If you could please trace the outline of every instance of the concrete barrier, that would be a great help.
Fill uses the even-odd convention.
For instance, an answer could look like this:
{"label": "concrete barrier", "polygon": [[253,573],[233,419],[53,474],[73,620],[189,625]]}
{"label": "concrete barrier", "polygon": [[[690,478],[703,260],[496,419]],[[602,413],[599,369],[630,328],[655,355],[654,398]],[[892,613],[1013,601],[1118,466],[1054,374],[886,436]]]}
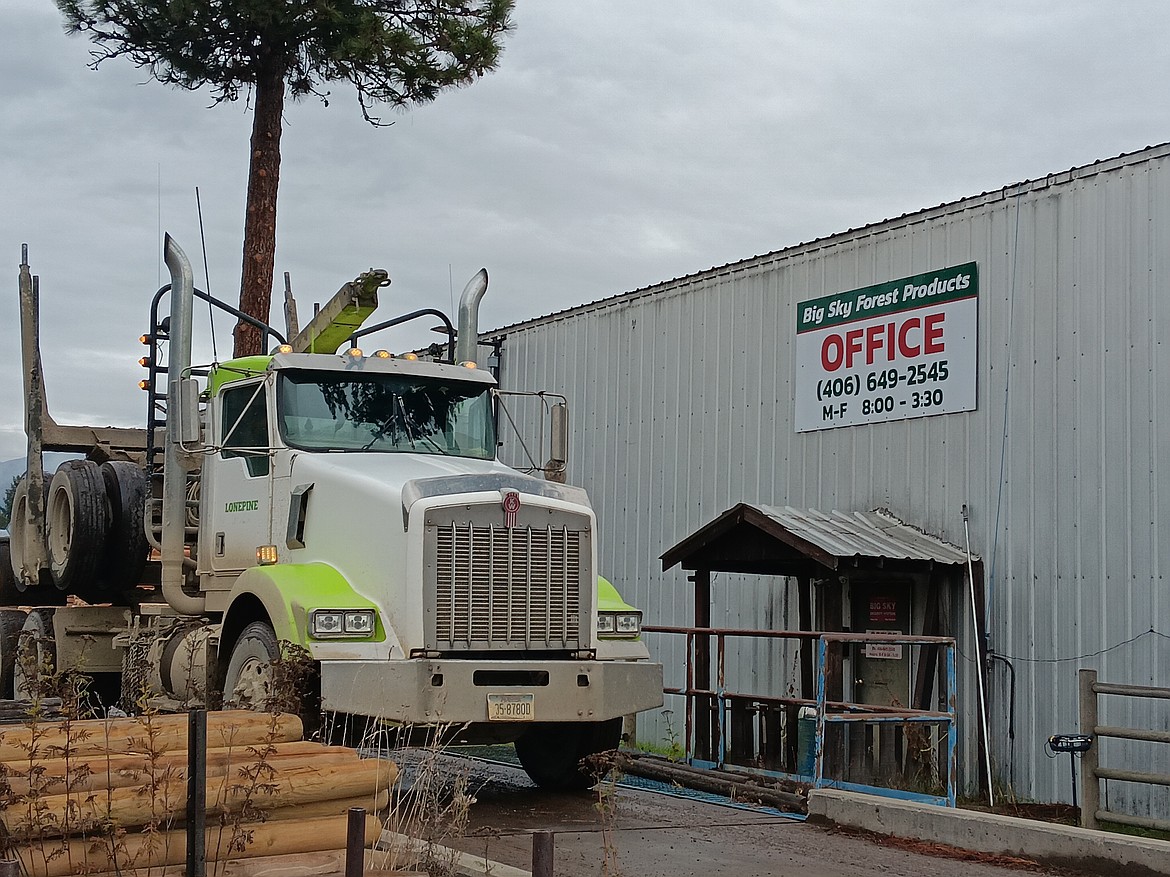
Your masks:
{"label": "concrete barrier", "polygon": [[1028,858],[1052,865],[1136,877],[1151,875],[1170,875],[1170,842],[959,809],[902,801],[846,791],[823,789],[810,791],[808,802],[809,822],[845,826],[881,834],[936,843],[971,851]]}

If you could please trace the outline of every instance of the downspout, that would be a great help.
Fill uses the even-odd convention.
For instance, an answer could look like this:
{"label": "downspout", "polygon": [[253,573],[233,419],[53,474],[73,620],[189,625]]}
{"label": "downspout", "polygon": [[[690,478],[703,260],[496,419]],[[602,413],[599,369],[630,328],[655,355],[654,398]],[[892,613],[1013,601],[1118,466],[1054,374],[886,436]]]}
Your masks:
{"label": "downspout", "polygon": [[177,423],[182,407],[180,382],[190,369],[194,289],[193,274],[190,262],[173,238],[167,233],[164,242],[164,257],[171,276],[168,368],[167,379],[167,426],[164,453],[162,517],[161,587],[165,601],[180,615],[200,615],[205,611],[206,597],[188,595],[182,588],[186,579],[185,543],[187,475],[194,467],[191,455],[183,451]]}
{"label": "downspout", "polygon": [[985,643],[981,635],[977,605],[970,543],[968,506],[963,503],[962,510],[965,538],[967,568],[970,590],[971,616],[974,644],[979,716],[981,725],[989,807],[994,807],[995,802],[992,775],[988,711],[984,681],[984,665],[983,658]]}
{"label": "downspout", "polygon": [[469,362],[476,362],[478,355],[478,311],[480,302],[487,289],[488,283],[487,269],[481,268],[466,285],[461,295],[458,310],[458,329],[455,359],[456,363]]}

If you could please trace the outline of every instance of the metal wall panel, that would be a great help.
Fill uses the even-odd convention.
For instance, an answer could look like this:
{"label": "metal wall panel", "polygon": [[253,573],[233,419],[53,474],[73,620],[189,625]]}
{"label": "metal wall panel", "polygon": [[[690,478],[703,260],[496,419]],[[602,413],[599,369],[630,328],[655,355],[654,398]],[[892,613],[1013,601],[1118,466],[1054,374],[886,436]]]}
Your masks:
{"label": "metal wall panel", "polygon": [[[1047,735],[1077,728],[1077,668],[1095,667],[1105,682],[1170,685],[1170,601],[1162,594],[1170,561],[1170,421],[1159,409],[1170,388],[1170,354],[1163,339],[1170,325],[1170,148],[1162,146],[956,202],[488,333],[503,337],[502,385],[565,392],[574,415],[569,479],[588,488],[599,516],[601,567],[654,624],[687,624],[692,620],[692,589],[680,571],[661,573],[659,554],[737,502],[849,511],[884,507],[929,532],[963,545],[962,505],[970,506],[972,549],[986,564],[993,662],[991,673],[992,731],[996,774],[1019,795],[1048,801],[1070,798],[1068,762],[1044,756]],[[980,271],[977,409],[972,412],[798,434],[793,429],[795,302],[974,260]],[[733,627],[796,626],[795,595],[784,580],[716,574],[714,624]],[[792,657],[781,649],[743,646],[728,672],[778,691],[792,682]],[[970,641],[960,641],[964,780],[974,782],[975,693]],[[1108,806],[1170,816],[1168,790],[1113,783]],[[1134,744],[1110,747],[1114,765],[1170,773],[1170,747]],[[1105,703],[1109,720],[1170,729],[1167,710],[1154,701],[1133,706]],[[649,640],[669,675],[682,672],[682,649],[659,638]],[[663,739],[681,731],[681,704],[673,719],[651,719],[648,726]]]}

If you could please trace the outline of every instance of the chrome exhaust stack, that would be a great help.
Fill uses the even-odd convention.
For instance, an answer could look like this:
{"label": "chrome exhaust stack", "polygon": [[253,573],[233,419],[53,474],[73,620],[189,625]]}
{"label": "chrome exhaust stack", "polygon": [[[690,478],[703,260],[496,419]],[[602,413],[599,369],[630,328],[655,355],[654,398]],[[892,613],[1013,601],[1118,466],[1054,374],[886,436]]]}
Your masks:
{"label": "chrome exhaust stack", "polygon": [[191,362],[194,286],[193,273],[189,260],[168,233],[164,240],[164,258],[171,275],[167,397],[167,426],[164,453],[162,516],[161,582],[163,595],[169,605],[182,615],[199,615],[205,611],[206,597],[187,594],[183,588],[186,578],[185,536],[188,473],[197,466],[196,460],[183,446],[184,381],[188,380]]}
{"label": "chrome exhaust stack", "polygon": [[478,352],[478,316],[479,306],[488,286],[488,275],[485,268],[481,268],[465,286],[460,299],[457,318],[457,335],[455,357],[455,363],[469,362],[477,362]]}

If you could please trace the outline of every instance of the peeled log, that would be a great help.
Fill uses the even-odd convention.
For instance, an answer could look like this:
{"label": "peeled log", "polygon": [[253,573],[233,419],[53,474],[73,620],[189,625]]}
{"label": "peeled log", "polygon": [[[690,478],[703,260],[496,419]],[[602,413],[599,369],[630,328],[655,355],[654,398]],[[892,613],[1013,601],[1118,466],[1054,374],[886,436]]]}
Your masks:
{"label": "peeled log", "polygon": [[[155,868],[183,864],[186,858],[186,831],[172,831],[153,834],[128,834],[118,840],[117,855],[111,855],[108,840],[100,838],[64,841],[61,845],[17,845],[12,854],[19,859],[26,877],[60,877],[79,872],[124,872],[131,869]],[[347,816],[303,820],[293,831],[288,823],[258,823],[240,827],[251,834],[251,841],[242,851],[229,849],[232,836],[231,825],[221,832],[209,829],[206,836],[206,857],[209,862],[342,849],[346,846]],[[375,817],[367,817],[364,838],[365,845],[373,844],[381,835],[381,825]],[[51,853],[55,857],[45,861]]]}
{"label": "peeled log", "polygon": [[[84,756],[103,755],[107,753],[161,753],[187,750],[187,715],[156,715],[147,717],[124,719],[42,723],[34,727],[18,726],[0,731],[0,761],[17,764],[40,758],[57,758],[67,751],[73,755]],[[208,748],[237,748],[253,745],[298,741],[303,737],[303,724],[298,716],[237,710],[208,712],[207,717]]]}
{"label": "peeled log", "polygon": [[[214,877],[338,877],[344,873],[345,851],[325,851],[237,860],[219,861],[214,870]],[[115,872],[88,873],[88,877],[187,877],[185,864],[156,868]],[[366,854],[367,864],[373,859],[373,853],[367,849]],[[400,874],[385,877],[414,877]]]}
{"label": "peeled log", "polygon": [[[208,814],[237,813],[247,804],[261,812],[319,801],[367,796],[372,800],[376,793],[390,787],[397,777],[397,767],[392,762],[370,759],[346,763],[282,765],[272,762],[273,773],[260,768],[253,779],[235,772],[227,776],[209,777],[207,787],[207,810]],[[181,818],[186,814],[186,780],[166,778],[151,785],[112,789],[107,792],[47,796],[31,801],[19,802],[1,812],[8,832],[16,837],[58,836],[90,831],[106,822],[125,828]],[[241,766],[246,770],[254,770],[257,764]]]}
{"label": "peeled log", "polygon": [[305,803],[290,807],[283,807],[266,812],[265,819],[268,822],[279,820],[288,820],[321,817],[347,813],[350,808],[362,808],[372,815],[386,808],[389,802],[389,789],[385,788],[374,794],[369,794],[352,798]]}
{"label": "peeled log", "polygon": [[[7,765],[7,778],[12,794],[18,798],[29,796],[34,786],[38,796],[67,794],[143,785],[147,782],[186,777],[188,752],[180,751],[151,757],[143,754],[98,755],[61,759],[27,760]],[[209,749],[207,753],[207,776],[223,775],[233,769],[255,764],[262,755],[266,762],[289,765],[292,759],[305,758],[315,764],[355,761],[359,758],[355,750],[345,747],[332,747],[310,742],[299,741],[258,747],[246,746],[229,749]],[[29,773],[36,778],[30,784]]]}

